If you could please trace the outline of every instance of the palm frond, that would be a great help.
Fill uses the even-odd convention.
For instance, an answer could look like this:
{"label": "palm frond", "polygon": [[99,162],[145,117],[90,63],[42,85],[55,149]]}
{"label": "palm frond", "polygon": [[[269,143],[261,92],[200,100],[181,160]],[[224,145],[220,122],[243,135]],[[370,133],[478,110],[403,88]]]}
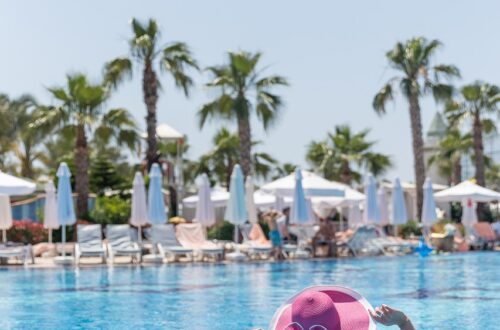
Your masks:
{"label": "palm frond", "polygon": [[393,84],[389,83],[384,86],[381,89],[375,96],[373,100],[372,105],[375,111],[379,114],[385,114],[386,110],[386,106],[388,102],[393,100],[394,95],[393,94],[393,90],[392,85]]}
{"label": "palm frond", "polygon": [[132,63],[129,58],[121,57],[122,58],[117,58],[105,64],[104,71],[104,76],[103,81],[106,86],[110,86],[116,89],[118,85],[126,79],[131,79],[133,71],[132,68]]}
{"label": "palm frond", "polygon": [[161,67],[162,69],[171,74],[177,87],[181,88],[188,97],[190,88],[193,84],[193,80],[187,73],[187,68],[199,70],[199,67],[196,61],[193,57],[188,47],[185,43],[177,42],[165,47],[162,52]]}
{"label": "palm frond", "polygon": [[447,79],[456,78],[460,78],[460,71],[456,66],[452,65],[446,65],[440,64],[442,65],[437,65],[433,67],[434,75],[435,73],[435,78],[433,78],[437,81],[439,81],[441,77],[443,77]]}

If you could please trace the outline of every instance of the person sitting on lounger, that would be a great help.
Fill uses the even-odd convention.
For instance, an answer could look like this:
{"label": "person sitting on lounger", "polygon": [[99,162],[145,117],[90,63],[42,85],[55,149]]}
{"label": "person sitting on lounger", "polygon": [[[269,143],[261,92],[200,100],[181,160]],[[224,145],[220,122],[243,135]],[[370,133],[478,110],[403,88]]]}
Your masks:
{"label": "person sitting on lounger", "polygon": [[313,249],[314,253],[314,256],[316,256],[316,248],[319,246],[326,246],[328,250],[326,256],[331,257],[336,255],[336,251],[335,230],[333,221],[328,220],[320,217],[320,227],[318,231],[314,236],[312,240]]}

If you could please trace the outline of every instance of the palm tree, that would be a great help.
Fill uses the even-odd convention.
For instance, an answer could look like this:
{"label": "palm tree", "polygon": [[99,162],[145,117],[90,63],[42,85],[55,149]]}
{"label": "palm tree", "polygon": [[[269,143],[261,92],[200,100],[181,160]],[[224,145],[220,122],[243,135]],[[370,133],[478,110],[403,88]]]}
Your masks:
{"label": "palm tree", "polygon": [[[169,73],[173,79],[176,87],[181,88],[186,96],[189,96],[189,91],[193,84],[193,81],[187,73],[187,68],[199,69],[197,63],[193,57],[187,45],[181,42],[175,42],[165,45],[161,45],[160,40],[160,33],[157,23],[154,19],[150,19],[146,24],[140,22],[135,18],[131,20],[133,36],[130,41],[131,57],[137,61],[142,67],[143,76],[142,81],[143,95],[147,110],[146,120],[147,130],[147,153],[146,157],[149,169],[152,164],[158,160],[158,152],[156,134],[158,89],[160,85],[156,71],[158,67],[163,72]],[[105,69],[105,81],[109,84],[115,87],[127,77],[132,77],[132,60],[127,57],[119,57],[106,64]]]}
{"label": "palm tree", "polygon": [[425,169],[422,130],[420,102],[421,97],[431,93],[436,101],[449,100],[453,92],[452,86],[443,82],[443,78],[449,79],[459,76],[459,70],[453,65],[431,65],[431,59],[442,44],[437,40],[429,41],[421,36],[409,40],[404,43],[398,42],[393,49],[386,53],[390,66],[401,74],[390,79],[375,96],[373,102],[373,107],[378,114],[385,114],[387,103],[393,100],[395,86],[399,85],[402,96],[408,101],[413,145],[413,152],[417,197],[417,209],[419,219],[422,211],[423,193],[423,186],[425,178]]}
{"label": "palm tree", "polygon": [[460,99],[451,101],[446,105],[446,112],[453,125],[463,120],[470,120],[472,125],[473,144],[475,165],[475,179],[479,185],[485,186],[485,159],[483,141],[483,134],[486,130],[491,131],[495,129],[495,123],[491,119],[486,117],[493,115],[497,116],[500,112],[497,104],[500,100],[499,94],[500,90],[498,86],[482,82],[475,82],[465,86],[460,89]]}
{"label": "palm tree", "polygon": [[14,117],[12,123],[15,130],[15,134],[12,145],[12,149],[14,156],[18,159],[20,167],[20,175],[29,178],[34,179],[38,171],[35,167],[35,162],[44,157],[44,154],[40,147],[46,136],[43,131],[30,126],[31,122],[36,118],[37,112],[37,105],[35,99],[29,95],[24,95],[10,102],[10,106]]}
{"label": "palm tree", "polygon": [[361,169],[365,169],[376,176],[383,174],[390,168],[392,164],[389,156],[379,153],[373,152],[372,148],[375,142],[367,141],[367,136],[370,130],[364,130],[356,133],[351,131],[349,126],[342,125],[335,127],[335,134],[329,133],[327,139],[323,141],[313,141],[309,146],[306,158],[315,170],[322,172],[325,178],[332,180],[339,180],[346,184],[351,184],[353,181],[360,182],[362,177],[361,173],[357,172],[354,168]]}
{"label": "palm tree", "polygon": [[5,167],[6,163],[7,154],[11,149],[12,145],[12,141],[15,135],[15,128],[13,124],[15,116],[14,112],[12,111],[11,102],[10,98],[5,94],[0,94],[0,118],[3,118],[0,121],[0,166]]}
{"label": "palm tree", "polygon": [[447,132],[439,144],[439,150],[428,159],[428,165],[436,164],[441,175],[448,177],[450,184],[459,184],[462,180],[462,156],[469,156],[472,146],[472,136],[470,133],[462,134],[459,129],[452,127]]}
{"label": "palm tree", "polygon": [[[221,128],[215,135],[213,139],[213,148],[208,152],[200,157],[197,174],[206,173],[210,177],[212,182],[217,182],[222,186],[229,187],[230,179],[233,167],[241,161],[239,149],[240,145],[239,136],[225,128]],[[251,154],[254,165],[255,175],[259,178],[267,179],[277,162],[273,157],[266,153],[261,152]],[[255,141],[251,143],[254,146],[260,143]]]}
{"label": "palm tree", "polygon": [[274,173],[271,180],[275,180],[281,178],[290,174],[294,172],[298,165],[297,165],[287,162],[281,164],[277,164],[274,169]]}
{"label": "palm tree", "polygon": [[118,145],[124,145],[134,149],[138,142],[137,127],[131,116],[126,110],[121,108],[103,111],[106,102],[110,96],[109,89],[102,84],[91,84],[85,75],[81,74],[67,75],[66,86],[48,89],[53,96],[61,105],[42,108],[34,125],[37,128],[54,128],[63,134],[74,137],[74,157],[76,169],[75,178],[75,190],[78,195],[77,200],[77,212],[79,217],[86,217],[88,208],[89,180],[88,174],[89,168],[89,136],[93,135],[105,141],[115,140]]}
{"label": "palm tree", "polygon": [[240,52],[228,52],[228,62],[223,65],[208,68],[214,78],[206,86],[218,91],[217,98],[211,102],[205,104],[199,111],[200,126],[203,127],[209,118],[218,118],[230,121],[236,121],[238,130],[240,160],[245,177],[251,173],[252,163],[251,151],[252,143],[250,120],[253,111],[261,122],[266,130],[275,122],[282,107],[282,98],[271,91],[276,87],[288,84],[286,79],[280,76],[274,75],[262,77],[261,70],[256,69],[262,54],[239,51]]}

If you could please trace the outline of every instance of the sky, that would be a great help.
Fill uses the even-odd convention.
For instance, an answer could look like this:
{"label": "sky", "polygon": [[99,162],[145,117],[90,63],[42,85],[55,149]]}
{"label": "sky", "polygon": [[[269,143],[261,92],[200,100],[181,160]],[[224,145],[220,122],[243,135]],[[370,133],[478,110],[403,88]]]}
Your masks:
{"label": "sky", "polygon": [[[186,0],[181,1],[83,0],[64,1],[50,0],[0,0],[0,92],[15,97],[25,93],[32,93],[40,103],[49,104],[53,102],[46,87],[63,85],[68,72],[85,72],[96,82],[100,79],[104,63],[129,52],[127,41],[131,36],[130,19],[134,17],[143,20],[153,17],[158,21],[164,42],[183,41],[189,45],[202,67],[223,64],[227,50],[259,51],[263,53],[262,64],[267,74],[279,74],[288,78],[291,86],[277,90],[285,102],[282,116],[276,125],[266,133],[256,120],[251,121],[254,139],[263,141],[258,150],[267,152],[282,162],[291,162],[306,167],[305,155],[308,143],[322,139],[337,125],[348,124],[355,130],[370,128],[369,138],[377,142],[373,150],[391,155],[395,166],[386,175],[387,179],[413,180],[413,165],[407,101],[399,98],[388,108],[388,113],[383,118],[374,113],[371,105],[373,97],[380,87],[395,74],[387,65],[385,54],[396,42],[419,36],[442,41],[444,45],[435,58],[435,63],[454,64],[460,68],[463,78],[455,83],[462,84],[479,79],[498,84],[500,69],[500,44],[495,37],[500,29],[500,1],[429,0],[413,1],[390,0],[378,1],[309,1],[261,0],[245,1],[223,0],[200,1]],[[202,104],[214,96],[203,86],[209,79],[206,73],[194,74],[196,86],[188,100],[165,74],[160,76],[163,87],[158,104],[158,119],[160,123],[167,123],[188,136],[191,147],[188,157],[194,158],[209,150],[214,132],[223,126],[235,129],[226,123],[212,122],[203,129],[199,128],[196,113]],[[140,67],[136,67],[134,78],[122,86],[109,102],[109,107],[124,107],[131,111],[140,126],[144,128],[145,107],[142,96]],[[427,97],[421,104],[424,129],[428,127],[435,112],[442,108]]]}

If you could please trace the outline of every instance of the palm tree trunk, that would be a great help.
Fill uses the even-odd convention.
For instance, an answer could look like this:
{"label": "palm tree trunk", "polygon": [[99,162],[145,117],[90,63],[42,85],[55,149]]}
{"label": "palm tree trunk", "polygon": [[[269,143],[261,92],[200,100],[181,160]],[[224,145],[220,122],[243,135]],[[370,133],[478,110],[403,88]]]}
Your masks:
{"label": "palm tree trunk", "polygon": [[228,165],[226,171],[226,179],[225,177],[226,184],[226,188],[229,192],[231,179],[232,172],[234,165],[233,161],[230,158],[228,161]]}
{"label": "palm tree trunk", "polygon": [[26,178],[34,179],[34,175],[32,167],[31,152],[32,152],[30,144],[25,141],[24,141],[23,145],[24,151],[24,155],[22,158],[22,162],[21,175]]}
{"label": "palm tree trunk", "polygon": [[87,140],[84,125],[80,124],[77,128],[75,156],[76,173],[75,178],[75,191],[77,194],[77,214],[78,218],[83,219],[87,218],[88,210],[89,180],[88,173],[89,164]]}
{"label": "palm tree trunk", "polygon": [[148,172],[153,163],[158,161],[156,133],[157,120],[156,111],[156,106],[158,98],[157,90],[158,86],[157,78],[150,61],[146,61],[145,64],[143,74],[143,93],[144,99],[147,109],[146,121],[147,129],[147,151],[146,155],[147,165]]}
{"label": "palm tree trunk", "polygon": [[418,94],[414,92],[409,96],[409,108],[411,125],[413,146],[414,164],[416,187],[417,209],[417,214],[419,220],[421,218],[423,202],[423,188],[425,177],[424,146],[422,134],[421,112],[419,104]]}
{"label": "palm tree trunk", "polygon": [[485,173],[484,150],[482,132],[483,129],[479,111],[475,111],[474,115],[473,130],[474,155],[476,172],[475,173],[475,178],[478,185],[485,186]]}
{"label": "palm tree trunk", "polygon": [[341,182],[345,184],[350,185],[351,181],[351,172],[348,161],[343,161],[342,163]]}
{"label": "palm tree trunk", "polygon": [[245,177],[251,174],[251,131],[249,119],[248,117],[238,116],[238,129],[240,148],[240,161],[243,173]]}
{"label": "palm tree trunk", "polygon": [[459,156],[458,159],[453,161],[453,176],[452,181],[454,185],[458,184],[462,181],[461,174],[462,171],[461,160]]}
{"label": "palm tree trunk", "polygon": [[[481,120],[479,109],[474,112],[473,125],[473,139],[474,149],[475,171],[475,178],[478,185],[485,186],[485,167],[484,150],[482,133],[483,127]],[[478,219],[481,220],[485,218],[485,212],[486,212],[484,203],[478,203],[477,207],[477,211]]]}

